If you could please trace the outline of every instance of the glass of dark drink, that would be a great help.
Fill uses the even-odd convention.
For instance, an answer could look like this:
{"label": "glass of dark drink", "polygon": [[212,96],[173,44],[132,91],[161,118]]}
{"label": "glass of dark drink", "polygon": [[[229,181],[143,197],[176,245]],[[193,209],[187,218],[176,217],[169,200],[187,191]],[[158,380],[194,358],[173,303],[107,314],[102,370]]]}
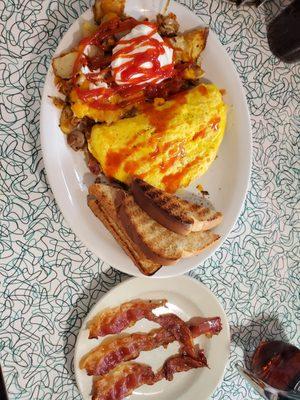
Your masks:
{"label": "glass of dark drink", "polygon": [[[262,342],[256,350],[253,356],[251,364],[251,371],[254,375],[274,388],[286,391],[293,390],[298,387],[300,380],[300,351],[297,347],[282,341],[270,341],[268,342]],[[300,397],[300,391],[299,393],[299,399]]]}
{"label": "glass of dark drink", "polygon": [[300,0],[293,0],[289,6],[282,10],[280,14],[274,18],[269,25],[267,31],[269,45],[273,54],[283,61],[289,63],[299,62],[300,58]]}

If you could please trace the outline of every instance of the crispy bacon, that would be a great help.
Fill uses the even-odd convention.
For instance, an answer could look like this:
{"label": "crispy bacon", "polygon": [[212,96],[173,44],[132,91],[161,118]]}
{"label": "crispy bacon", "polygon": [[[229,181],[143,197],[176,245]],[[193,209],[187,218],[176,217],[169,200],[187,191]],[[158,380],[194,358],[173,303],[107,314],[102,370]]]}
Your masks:
{"label": "crispy bacon", "polygon": [[[85,369],[88,375],[102,375],[108,372],[121,362],[132,360],[138,357],[141,351],[150,351],[161,346],[166,346],[176,340],[175,336],[164,328],[161,328],[152,330],[148,333],[141,333],[125,334],[121,336],[110,338],[104,341],[98,346],[93,349],[83,357],[80,362],[80,368]],[[195,317],[186,323],[191,333],[194,338],[202,334],[211,336],[219,333],[222,329],[219,317],[207,318]]]}
{"label": "crispy bacon", "polygon": [[172,380],[174,373],[177,373],[207,366],[206,358],[201,350],[199,350],[196,358],[194,359],[188,356],[180,354],[171,357],[166,360],[162,368],[155,374],[150,366],[134,362],[124,363],[121,364],[109,373],[101,377],[94,380],[92,392],[92,400],[120,400],[130,395],[133,391],[144,384],[152,385],[163,379]]}
{"label": "crispy bacon", "polygon": [[181,318],[174,314],[170,313],[171,314],[165,314],[158,316],[153,315],[148,317],[148,319],[152,320],[160,325],[167,331],[171,333],[177,341],[181,343],[183,347],[183,352],[192,357],[196,356],[194,344],[192,334],[185,322]]}
{"label": "crispy bacon", "polygon": [[169,332],[162,328],[158,328],[148,333],[140,333],[126,334],[119,337],[110,339],[103,341],[100,345],[93,349],[80,360],[80,369],[85,369],[88,375],[102,375],[113,369],[118,364],[122,362],[132,360],[138,357],[141,351],[148,351],[161,346],[166,346],[175,340],[174,336]]}
{"label": "crispy bacon", "polygon": [[207,361],[202,349],[201,350],[196,347],[197,353],[195,358],[182,354],[177,355],[169,357],[165,362],[162,368],[157,372],[156,377],[157,380],[160,380],[164,378],[169,381],[173,380],[174,373],[187,371],[196,368],[207,367]]}
{"label": "crispy bacon", "polygon": [[93,381],[92,396],[92,400],[119,400],[130,395],[134,390],[144,384],[152,385],[155,381],[155,375],[150,366],[143,364],[133,362],[129,363],[125,363],[121,364],[109,373]]}
{"label": "crispy bacon", "polygon": [[188,327],[191,332],[193,337],[196,337],[202,334],[204,334],[208,337],[210,337],[214,335],[216,335],[222,330],[222,326],[220,317],[205,318],[203,317],[194,317],[187,322]]}
{"label": "crispy bacon", "polygon": [[95,316],[92,320],[87,323],[87,327],[89,330],[89,337],[90,339],[112,334],[119,333],[128,327],[134,325],[138,321],[146,317],[154,309],[163,306],[168,302],[164,299],[160,300],[145,300],[137,299],[124,303],[117,307],[105,310]]}

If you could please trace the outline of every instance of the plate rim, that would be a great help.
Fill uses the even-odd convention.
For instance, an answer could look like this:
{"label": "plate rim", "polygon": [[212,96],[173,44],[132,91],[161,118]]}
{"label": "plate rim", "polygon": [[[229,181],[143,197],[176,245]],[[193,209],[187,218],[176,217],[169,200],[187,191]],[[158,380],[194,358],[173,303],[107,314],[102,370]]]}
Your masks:
{"label": "plate rim", "polygon": [[[249,108],[247,101],[246,93],[235,65],[228,53],[225,47],[219,40],[214,31],[210,28],[210,33],[220,45],[224,51],[224,55],[230,63],[242,96],[245,110],[245,118],[248,128],[248,143],[249,151],[246,152],[248,156],[245,160],[245,167],[247,178],[243,184],[243,189],[240,196],[240,204],[233,216],[230,224],[228,224],[227,233],[223,234],[217,243],[208,249],[208,253],[196,264],[193,262],[190,266],[182,268],[182,271],[173,273],[174,269],[171,267],[162,266],[153,276],[144,275],[134,264],[132,270],[127,266],[117,265],[111,264],[104,254],[99,255],[97,249],[90,245],[89,240],[85,238],[83,233],[78,229],[65,208],[63,199],[60,195],[55,183],[56,175],[52,172],[50,156],[47,150],[47,131],[44,127],[44,113],[46,112],[47,84],[51,75],[51,71],[52,59],[56,56],[57,50],[68,31],[83,17],[92,11],[90,7],[76,19],[69,27],[60,40],[52,58],[47,72],[42,93],[40,113],[40,135],[42,155],[47,179],[57,205],[59,209],[70,228],[83,245],[100,259],[110,266],[124,273],[137,277],[143,277],[149,279],[161,279],[179,276],[192,270],[198,267],[215,254],[221,247],[230,234],[242,212],[250,185],[252,167],[253,153],[253,143],[251,122]],[[170,5],[174,4],[178,7],[190,13],[199,20],[199,22],[203,23],[202,19],[186,5],[171,0]]]}
{"label": "plate rim", "polygon": [[[184,280],[196,286],[203,291],[214,300],[215,304],[219,307],[221,315],[220,315],[222,323],[222,331],[225,335],[224,339],[226,342],[226,357],[222,368],[222,372],[218,378],[216,383],[211,392],[205,400],[208,400],[220,385],[223,380],[230,358],[230,353],[231,335],[229,322],[227,315],[223,306],[217,297],[205,284],[193,277],[184,275],[181,275],[167,278],[169,280]],[[86,324],[90,316],[103,300],[117,292],[121,287],[126,286],[130,281],[130,285],[133,281],[142,280],[148,281],[146,277],[129,277],[129,278],[119,283],[108,291],[102,296],[99,299],[88,312],[83,320],[80,328],[77,334],[74,350],[73,364],[76,383],[79,392],[83,399],[83,395],[81,392],[79,384],[79,368],[75,366],[79,356],[78,355],[79,337],[85,329]],[[153,280],[150,284],[160,284],[162,280]],[[174,289],[179,286],[174,285]]]}

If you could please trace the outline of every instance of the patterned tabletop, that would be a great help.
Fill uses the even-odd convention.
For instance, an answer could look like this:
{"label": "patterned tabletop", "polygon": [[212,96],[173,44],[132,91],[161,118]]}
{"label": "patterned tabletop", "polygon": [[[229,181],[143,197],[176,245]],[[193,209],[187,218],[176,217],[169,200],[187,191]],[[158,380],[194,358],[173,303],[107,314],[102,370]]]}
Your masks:
{"label": "patterned tabletop", "polygon": [[[1,25],[0,46],[1,123],[0,130],[1,170],[0,216],[0,291],[0,340],[1,362],[11,400],[50,399],[81,399],[74,380],[73,360],[75,339],[84,317],[95,302],[106,292],[127,277],[104,263],[83,246],[70,229],[58,209],[48,184],[42,158],[39,134],[39,114],[41,93],[46,73],[53,53],[63,34],[78,16],[91,5],[88,0],[46,0],[42,2],[34,0],[12,1],[0,0]],[[233,59],[245,87],[252,120],[254,153],[251,185],[243,211],[230,236],[213,257],[189,274],[208,286],[216,295],[226,310],[232,330],[231,358],[223,382],[213,395],[213,399],[259,399],[238,374],[234,364],[243,362],[262,338],[271,339],[280,338],[299,345],[300,338],[297,332],[297,319],[299,280],[299,214],[296,207],[299,202],[298,178],[299,164],[297,138],[299,132],[300,82],[300,65],[286,65],[270,54],[266,37],[266,21],[279,10],[285,1],[269,1],[259,9],[245,6],[237,9],[235,5],[224,0],[182,0],[181,2],[208,21]]]}

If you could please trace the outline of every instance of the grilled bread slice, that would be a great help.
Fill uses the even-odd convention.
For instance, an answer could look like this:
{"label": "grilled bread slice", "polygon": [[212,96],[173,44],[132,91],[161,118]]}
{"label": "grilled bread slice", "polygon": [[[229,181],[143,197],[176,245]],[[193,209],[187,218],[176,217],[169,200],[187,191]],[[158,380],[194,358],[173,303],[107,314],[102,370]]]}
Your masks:
{"label": "grilled bread slice", "polygon": [[222,217],[221,213],[197,204],[189,202],[171,194],[165,192],[153,186],[138,178],[134,178],[132,182],[131,189],[134,199],[139,206],[145,211],[156,221],[165,227],[172,231],[182,235],[186,235],[195,231],[205,231],[211,229],[220,224]]}
{"label": "grilled bread slice", "polygon": [[120,189],[103,184],[94,184],[89,187],[89,193],[87,201],[88,205],[95,215],[101,221],[114,237],[126,253],[133,261],[140,271],[146,275],[153,275],[162,265],[147,258],[141,250],[128,236],[121,225],[118,222],[118,218],[115,205],[115,198],[116,194]]}
{"label": "grilled bread slice", "polygon": [[164,227],[153,219],[137,205],[132,196],[119,189],[116,199],[117,213],[123,226],[127,233],[134,242],[138,244],[147,257],[159,263],[165,264],[171,264],[182,258],[196,255],[206,248],[214,243],[219,239],[218,235],[210,231],[198,232],[192,232],[185,236],[175,233]]}

